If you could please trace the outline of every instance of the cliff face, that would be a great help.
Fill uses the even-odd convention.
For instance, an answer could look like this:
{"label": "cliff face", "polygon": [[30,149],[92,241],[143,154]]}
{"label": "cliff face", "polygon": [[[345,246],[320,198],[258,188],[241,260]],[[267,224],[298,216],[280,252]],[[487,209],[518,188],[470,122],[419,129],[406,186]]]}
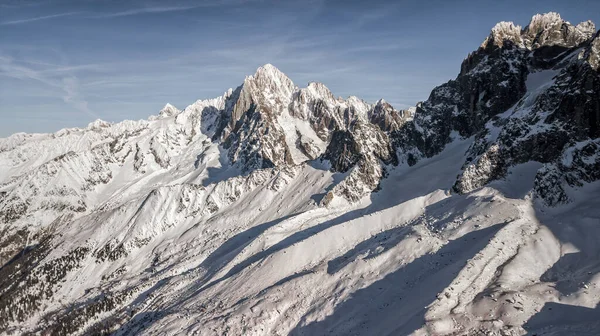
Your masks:
{"label": "cliff face", "polygon": [[[393,142],[410,165],[420,158],[436,155],[455,137],[474,137],[475,141],[468,152],[466,161],[454,187],[457,192],[466,193],[504,176],[512,166],[532,160],[551,165],[567,150],[580,142],[598,138],[599,117],[598,102],[600,92],[598,87],[597,42],[598,38],[593,23],[587,21],[575,26],[563,20],[555,13],[534,16],[525,30],[509,22],[498,23],[479,49],[466,58],[456,79],[434,89],[428,100],[418,105],[415,120],[393,134]],[[548,195],[541,186],[536,188],[539,196]],[[555,204],[554,200],[544,199],[548,204]]]}

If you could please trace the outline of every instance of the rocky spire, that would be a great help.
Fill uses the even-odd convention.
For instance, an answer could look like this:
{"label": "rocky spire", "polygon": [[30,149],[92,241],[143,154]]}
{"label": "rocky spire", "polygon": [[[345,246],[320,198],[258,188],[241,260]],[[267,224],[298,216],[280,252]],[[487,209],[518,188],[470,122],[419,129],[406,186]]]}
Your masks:
{"label": "rocky spire", "polygon": [[390,104],[383,99],[380,99],[373,107],[369,112],[369,118],[370,122],[378,126],[381,130],[386,131],[395,131],[399,129],[410,117],[402,112],[397,110]]}
{"label": "rocky spire", "polygon": [[523,40],[521,36],[521,27],[518,25],[516,25],[512,22],[507,22],[503,21],[496,24],[492,29],[489,36],[485,40],[480,47],[485,48],[489,46],[489,45],[493,45],[499,47],[503,47],[507,41],[519,47],[523,47],[524,45]]}
{"label": "rocky spire", "polygon": [[279,115],[284,108],[289,104],[293,92],[297,89],[293,82],[282,72],[274,66],[269,63],[258,68],[254,75],[246,77],[241,89],[238,100],[234,107],[230,122],[232,129],[244,113],[254,107],[260,107],[261,112],[274,116]]}

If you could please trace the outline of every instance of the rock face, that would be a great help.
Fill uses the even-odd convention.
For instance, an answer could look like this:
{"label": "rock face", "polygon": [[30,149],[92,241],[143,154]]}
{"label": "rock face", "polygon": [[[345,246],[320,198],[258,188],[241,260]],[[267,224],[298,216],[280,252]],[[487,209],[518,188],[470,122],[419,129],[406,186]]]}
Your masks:
{"label": "rock face", "polygon": [[[565,44],[572,39],[559,39],[560,46],[579,47],[579,50],[563,53],[551,60],[536,58],[544,56],[536,48],[524,54],[528,60],[527,68],[526,91],[502,117],[490,121],[477,137],[476,144],[470,149],[469,158],[472,162],[467,163],[455,186],[457,192],[467,192],[479,187],[492,180],[504,176],[510,166],[533,160],[553,166],[567,148],[578,142],[598,138],[599,117],[598,100],[600,96],[599,73],[593,66],[593,48],[596,38],[586,40],[576,46]],[[556,204],[557,200],[566,201],[566,195],[549,199],[551,193],[543,191],[543,186],[536,186],[536,193],[549,204]],[[540,31],[538,35],[543,36],[545,31]]]}
{"label": "rock face", "polygon": [[[240,86],[210,100],[199,100],[181,111],[169,104],[149,119],[112,124],[99,120],[82,129],[65,129],[53,134],[16,134],[0,142],[0,332],[110,333],[131,320],[136,327],[165,312],[139,312],[139,305],[163,285],[179,290],[179,279],[194,279],[179,299],[183,301],[214,284],[206,282],[218,275],[224,278],[264,260],[256,258],[294,245],[301,238],[339,225],[331,213],[340,203],[349,208],[378,190],[388,173],[401,164],[406,170],[425,159],[437,157],[452,142],[469,142],[455,181],[449,185],[455,193],[467,194],[506,176],[518,165],[536,160],[542,167],[536,172],[532,195],[550,207],[572,201],[572,191],[600,179],[600,35],[590,21],[573,26],[555,13],[534,16],[524,29],[510,22],[498,23],[478,49],[464,58],[457,78],[434,88],[427,100],[406,111],[397,110],[383,99],[372,105],[356,97],[336,98],[324,84],[314,82],[301,89],[273,65],[262,66]],[[307,208],[328,220],[304,231]],[[183,228],[184,247],[171,245],[172,228]],[[224,268],[235,256],[256,253],[230,269]],[[152,255],[150,264],[123,263],[128,260]],[[364,253],[359,243],[344,258]],[[272,236],[258,242],[251,241],[268,230]],[[101,280],[88,278],[89,270],[102,274]],[[218,310],[221,303],[209,301],[204,304]],[[286,277],[281,283],[292,282],[299,273]],[[279,321],[279,314],[259,319]],[[178,248],[191,253],[169,254]],[[284,236],[276,245],[268,239]],[[286,218],[273,218],[266,214],[281,214]],[[63,290],[62,283],[77,285]],[[135,273],[135,281],[123,275]],[[213,222],[232,226],[209,226]],[[28,330],[18,329],[26,322]]]}
{"label": "rock face", "polygon": [[537,14],[532,18],[523,35],[523,40],[526,46],[533,49],[545,46],[558,46],[570,48],[578,45],[589,40],[595,32],[595,25],[590,21],[583,22],[575,26],[563,20],[558,13],[551,12],[546,14]]}
{"label": "rock face", "polygon": [[534,185],[536,194],[540,196],[547,204],[552,205],[568,202],[569,198],[565,190],[568,186],[573,187],[581,187],[584,183],[588,183],[600,180],[600,139],[596,139],[579,142],[565,149],[562,154],[561,157],[547,164],[537,172],[535,183]]}
{"label": "rock face", "polygon": [[[456,136],[476,138],[467,155],[465,165],[454,186],[454,190],[460,193],[469,192],[506,175],[511,166],[532,160],[552,165],[566,149],[578,142],[598,138],[600,89],[598,85],[598,35],[592,22],[585,22],[575,26],[563,20],[555,13],[535,15],[525,29],[506,21],[496,25],[479,49],[471,54],[464,60],[457,78],[433,90],[428,100],[418,105],[415,120],[392,134],[392,142],[398,149],[398,156],[410,164],[416,163],[420,158],[435,156]],[[536,193],[549,204],[556,204],[556,200],[547,199],[541,187],[536,187]]]}
{"label": "rock face", "polygon": [[399,130],[408,120],[412,117],[409,111],[399,111],[395,109],[388,103],[382,99],[376,103],[374,107],[370,110],[369,117],[370,122],[378,126],[382,131],[387,132],[391,132]]}
{"label": "rock face", "polygon": [[[314,82],[301,89],[295,86],[289,78],[271,64],[258,68],[255,75],[247,77],[242,85],[226,98],[228,101],[217,114],[215,123],[222,125],[212,137],[221,141],[228,152],[228,160],[245,172],[260,169],[294,165],[316,159],[329,160],[335,172],[345,172],[359,163],[364,171],[362,178],[351,183],[357,189],[351,192],[345,189],[334,192],[352,202],[374,190],[383,174],[380,166],[396,161],[386,134],[400,128],[410,117],[409,113],[397,111],[389,104],[382,100],[373,105],[368,104],[355,96],[345,100],[335,97],[324,84]],[[377,171],[376,176],[369,176],[372,171]],[[380,129],[373,128],[374,122]]]}

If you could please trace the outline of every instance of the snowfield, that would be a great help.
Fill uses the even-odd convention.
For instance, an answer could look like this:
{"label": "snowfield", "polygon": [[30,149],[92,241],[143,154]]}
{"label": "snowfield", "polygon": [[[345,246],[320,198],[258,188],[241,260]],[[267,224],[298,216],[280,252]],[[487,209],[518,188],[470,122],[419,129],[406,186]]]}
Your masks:
{"label": "snowfield", "polygon": [[[574,191],[576,202],[552,209],[532,201],[530,194],[538,164],[534,162],[515,167],[506,179],[462,196],[450,191],[471,139],[453,141],[442,154],[414,165],[393,168],[377,193],[355,205],[343,203],[327,207],[317,206],[320,199],[340,178],[315,161],[294,168],[283,177],[264,172],[257,185],[207,219],[186,216],[190,209],[180,212],[174,208],[180,197],[190,197],[190,204],[202,201],[202,191],[188,189],[194,184],[177,182],[154,190],[141,201],[130,201],[112,211],[87,214],[63,229],[64,242],[46,258],[57,257],[83,243],[98,247],[113,239],[122,239],[129,254],[117,260],[98,263],[91,254],[80,263],[85,266],[67,275],[59,291],[45,305],[48,312],[62,307],[61,302],[83,302],[100,298],[106,293],[133,292],[116,311],[133,317],[114,334],[290,335],[436,335],[485,332],[493,334],[596,335],[599,327],[598,317],[600,256],[600,210],[597,206],[600,186],[597,182]],[[37,315],[8,329],[14,331],[36,330],[42,316]],[[212,168],[209,163],[204,172],[194,174],[195,181],[206,181]],[[105,312],[84,323],[82,329],[110,316]],[[208,184],[220,199],[228,190],[217,185]],[[209,161],[218,167],[218,147]],[[151,239],[147,245],[137,248],[135,241]],[[237,175],[224,181],[240,179]],[[117,191],[123,201],[127,196]]]}

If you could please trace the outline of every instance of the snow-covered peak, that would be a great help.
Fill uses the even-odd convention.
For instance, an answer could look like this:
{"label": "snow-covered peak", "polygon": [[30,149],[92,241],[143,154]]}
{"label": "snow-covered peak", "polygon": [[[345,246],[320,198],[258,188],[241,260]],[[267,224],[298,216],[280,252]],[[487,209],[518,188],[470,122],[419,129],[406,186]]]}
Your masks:
{"label": "snow-covered peak", "polygon": [[98,130],[112,126],[111,125],[111,123],[104,121],[100,119],[98,119],[88,124],[87,129],[90,130]]}
{"label": "snow-covered peak", "polygon": [[570,48],[578,45],[590,39],[595,32],[595,24],[589,20],[574,26],[567,21],[563,20],[559,14],[554,12],[550,12],[543,14],[537,14],[533,16],[530,22],[524,29],[512,22],[503,21],[496,24],[492,29],[489,35],[481,45],[482,48],[489,46],[503,47],[505,42],[509,41],[514,45],[520,48],[536,49],[542,46],[558,46]]}
{"label": "snow-covered peak", "polygon": [[594,35],[596,31],[596,29],[595,25],[591,20],[587,20],[576,25],[576,29],[583,34],[590,36]]}
{"label": "snow-covered peak", "polygon": [[241,96],[251,98],[252,101],[266,107],[270,105],[283,103],[284,100],[289,100],[292,94],[297,88],[289,77],[274,66],[270,64],[265,64],[257,69],[255,74],[246,78],[243,85]]}
{"label": "snow-covered peak", "polygon": [[530,22],[526,29],[526,30],[531,31],[539,32],[543,30],[556,25],[561,24],[565,22],[561,17],[559,13],[553,12],[549,12],[542,14],[536,14],[532,17]]}
{"label": "snow-covered peak", "polygon": [[176,107],[169,103],[165,104],[165,105],[161,111],[177,111],[178,109]]}
{"label": "snow-covered peak", "polygon": [[554,46],[573,47],[581,43],[590,39],[593,35],[595,31],[595,25],[590,21],[586,21],[574,26],[567,21],[563,20],[559,14],[554,12],[550,12],[545,14],[537,14],[533,16],[528,26],[524,29],[523,38],[526,43],[527,47],[534,49],[543,46]]}
{"label": "snow-covered peak", "polygon": [[386,113],[390,111],[394,111],[395,110],[392,105],[382,98],[377,101],[373,106],[373,108],[368,112],[372,116],[381,114]]}
{"label": "snow-covered peak", "polygon": [[370,122],[379,126],[381,130],[386,131],[394,131],[399,129],[411,116],[407,111],[399,111],[395,109],[392,105],[383,99],[379,99],[372,108],[369,112],[369,116]]}
{"label": "snow-covered peak", "polygon": [[365,101],[355,96],[349,96],[346,101],[346,103],[350,109],[354,110],[354,117],[357,118],[365,120],[368,118],[368,112],[371,108],[371,105],[369,104]]}
{"label": "snow-covered peak", "polygon": [[318,82],[310,82],[305,90],[309,91],[315,97],[317,97],[323,99],[333,100],[335,99],[333,95],[329,89],[322,83]]}
{"label": "snow-covered peak", "polygon": [[490,34],[488,38],[483,42],[482,47],[485,47],[492,42],[494,46],[502,47],[505,41],[509,41],[518,46],[521,47],[523,46],[523,41],[521,37],[521,26],[515,24],[512,22],[503,21],[496,24],[492,29]]}
{"label": "snow-covered peak", "polygon": [[254,75],[247,78],[247,80],[253,81],[260,85],[265,85],[271,88],[278,87],[289,89],[293,89],[295,86],[291,79],[282,72],[277,68],[270,64],[265,64],[257,69]]}
{"label": "snow-covered peak", "polygon": [[381,105],[388,104],[386,100],[382,98],[378,100],[375,105]]}
{"label": "snow-covered peak", "polygon": [[181,112],[176,107],[169,103],[168,103],[158,112],[160,113],[156,116],[152,116],[148,119],[151,120],[156,120],[173,116],[178,114]]}
{"label": "snow-covered peak", "polygon": [[364,100],[356,96],[352,95],[347,98],[347,103],[353,106],[357,107],[366,112],[370,107],[370,105]]}
{"label": "snow-covered peak", "polygon": [[256,75],[260,75],[277,76],[285,76],[278,68],[273,65],[269,63],[259,67],[256,72]]}

